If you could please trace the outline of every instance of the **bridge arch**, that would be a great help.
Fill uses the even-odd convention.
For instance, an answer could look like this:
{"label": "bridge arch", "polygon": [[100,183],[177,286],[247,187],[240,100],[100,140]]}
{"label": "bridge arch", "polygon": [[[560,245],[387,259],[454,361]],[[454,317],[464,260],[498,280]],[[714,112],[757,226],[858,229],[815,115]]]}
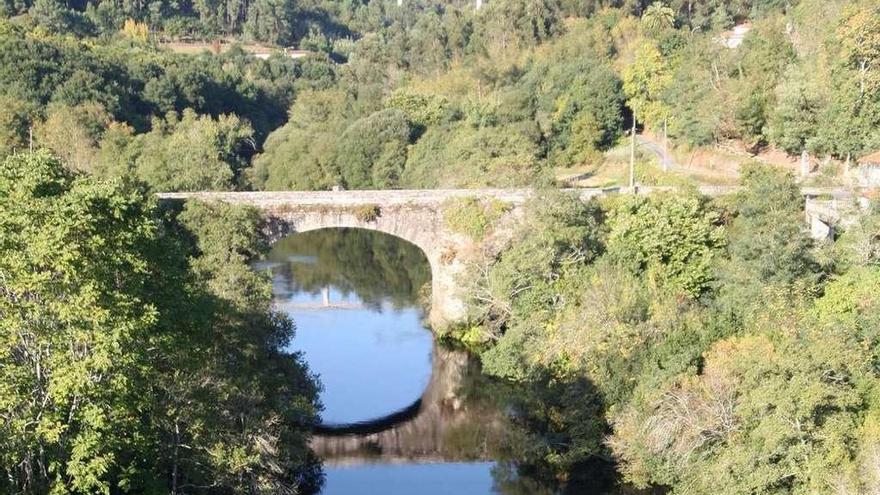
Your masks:
{"label": "bridge arch", "polygon": [[465,305],[460,297],[456,279],[462,268],[454,253],[464,248],[468,241],[460,236],[450,234],[444,225],[440,209],[424,206],[398,205],[384,208],[378,208],[374,216],[364,216],[361,208],[303,207],[286,206],[281,208],[263,209],[267,215],[267,238],[272,243],[290,235],[324,229],[348,228],[377,231],[399,238],[414,245],[422,251],[427,259],[431,270],[431,293],[429,319],[432,327],[441,328],[462,320],[465,315]]}

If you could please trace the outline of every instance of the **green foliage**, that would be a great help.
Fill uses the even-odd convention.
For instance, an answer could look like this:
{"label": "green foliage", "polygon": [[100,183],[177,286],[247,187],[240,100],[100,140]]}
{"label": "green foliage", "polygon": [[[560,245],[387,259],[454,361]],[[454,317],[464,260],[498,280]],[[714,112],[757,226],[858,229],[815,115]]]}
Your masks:
{"label": "green foliage", "polygon": [[[848,354],[844,346],[827,346],[815,341],[798,342],[788,338],[775,343],[765,335],[750,335],[717,342],[705,356],[705,363],[700,375],[686,374],[660,389],[646,390],[633,407],[622,412],[615,424],[614,451],[623,459],[626,476],[640,486],[653,483],[686,488],[689,493],[740,493],[751,490],[759,492],[778,491],[780,478],[787,479],[783,493],[812,493],[843,481],[845,470],[851,468],[859,448],[856,436],[862,410],[867,406],[853,381],[865,372],[861,356]],[[826,380],[828,372],[841,379]]]}
{"label": "green foliage", "polygon": [[553,65],[537,62],[525,79],[530,91],[537,91],[537,110],[539,118],[550,120],[544,130],[551,135],[551,150],[562,154],[568,164],[579,164],[596,158],[596,153],[612,146],[620,134],[623,120],[622,111],[624,98],[620,80],[608,67],[588,58],[575,64],[564,64],[554,61]]}
{"label": "green foliage", "polygon": [[187,110],[179,117],[173,113],[167,115],[164,121],[155,120],[151,132],[138,136],[130,145],[136,149],[133,167],[137,175],[155,189],[160,191],[227,190],[234,188],[244,166],[241,149],[252,145],[253,129],[234,115],[223,115],[215,120],[206,116],[200,117],[193,111]]}
{"label": "green foliage", "polygon": [[708,289],[716,256],[724,241],[724,232],[719,223],[719,215],[710,209],[704,200],[697,197],[679,196],[661,196],[624,201],[610,213],[608,221],[610,230],[607,242],[608,255],[635,273],[642,274],[661,289],[694,298]]}
{"label": "green foliage", "polygon": [[304,92],[292,107],[288,123],[271,134],[265,145],[265,152],[255,159],[253,169],[249,171],[251,175],[251,182],[258,188],[266,190],[307,189],[326,189],[342,181],[336,168],[335,149],[339,137],[345,129],[345,119],[348,101],[342,92],[328,91]]}
{"label": "green foliage", "polygon": [[[258,0],[247,4],[246,19],[244,26],[245,34],[255,39],[283,46],[291,44],[294,39],[294,28],[297,13],[295,1],[289,0]],[[210,7],[205,9],[205,14],[220,14]]]}
{"label": "green foliage", "polygon": [[845,8],[839,29],[839,38],[842,44],[843,51],[848,61],[858,70],[860,91],[862,95],[869,93],[876,93],[880,88],[880,72],[877,67],[880,63],[880,16],[880,7],[870,2],[857,2]]}
{"label": "green foliage", "polygon": [[[619,140],[628,108],[649,128],[667,124],[673,141],[695,147],[733,138],[754,146],[852,159],[880,147],[876,1],[694,0],[647,1],[491,0],[477,12],[471,2],[351,2],[271,0],[252,2],[72,2],[6,0],[0,25],[0,156],[35,145],[59,155],[67,169],[45,154],[10,156],[0,172],[0,415],[0,493],[165,493],[209,485],[219,493],[307,492],[319,475],[304,432],[316,419],[316,387],[299,358],[276,350],[292,337],[292,323],[270,311],[268,282],[247,265],[263,249],[261,216],[254,210],[192,203],[181,212],[158,210],[139,188],[95,181],[70,171],[143,180],[154,189],[290,189],[519,186],[547,183],[550,167],[592,165]],[[522,383],[506,402],[512,456],[501,457],[505,488],[538,494],[537,478],[569,483],[576,467],[597,456],[616,460],[625,479],[675,493],[871,493],[877,491],[876,453],[880,447],[880,413],[876,405],[878,338],[877,214],[872,212],[843,232],[823,269],[804,230],[799,189],[790,174],[752,164],[742,169],[743,190],[729,203],[684,195],[627,199],[605,207],[545,191],[527,206],[509,245],[482,245],[462,282],[473,320],[453,335],[479,352],[487,372]],[[302,238],[341,266],[374,265],[404,281],[395,302],[418,297],[430,274],[400,272],[423,254],[414,246],[379,259],[329,235]],[[155,46],[157,38],[236,38],[319,51],[297,61],[281,55],[258,61],[238,46],[221,55],[176,55]],[[463,235],[483,240],[502,214],[499,205],[469,201],[445,207],[444,222]],[[310,288],[341,283],[372,303],[384,294],[358,270],[346,280],[277,259]],[[736,50],[718,44],[718,32],[747,19],[754,28]],[[118,33],[127,18],[150,30],[133,36]],[[366,222],[381,213],[369,205],[352,211]]]}
{"label": "green foliage", "polygon": [[550,0],[511,0],[504,2],[489,2],[486,7],[479,12],[476,36],[490,52],[508,50],[509,48],[530,46],[541,42],[561,31],[562,27],[561,18],[557,2]]}
{"label": "green foliage", "polygon": [[[149,449],[142,436],[148,433],[135,412],[153,407],[141,384],[153,358],[148,352],[130,352],[142,343],[158,343],[159,313],[144,291],[154,283],[149,279],[158,261],[151,252],[156,246],[157,230],[142,196],[107,185],[78,180],[46,154],[10,156],[0,167],[0,225],[2,229],[2,270],[4,281],[0,327],[4,350],[0,352],[0,406],[5,416],[1,450],[4,491],[13,492],[21,490],[93,492],[108,491],[111,485],[129,478],[124,452],[128,438],[136,439],[133,449]],[[60,476],[49,476],[38,467],[52,464]]]}
{"label": "green foliage", "polygon": [[534,136],[526,125],[475,128],[465,124],[430,128],[412,148],[403,175],[403,182],[407,187],[424,188],[463,188],[483,186],[508,187],[534,182],[539,175],[540,166],[537,160],[538,151]]}
{"label": "green foliage", "polygon": [[29,143],[29,129],[33,109],[19,99],[11,96],[0,96],[0,156],[5,156],[11,154],[16,151],[21,151],[28,148]]}
{"label": "green foliage", "polygon": [[[578,406],[577,426],[563,420],[569,414],[561,404],[555,411],[559,437],[571,436],[563,447],[526,431],[522,440],[545,450],[542,468],[561,477],[574,458],[583,462],[603,449],[577,438],[610,417],[612,434],[607,445],[625,480],[639,487],[665,489],[675,493],[817,493],[834,486],[856,491],[877,485],[863,449],[878,446],[875,389],[879,379],[875,358],[880,338],[875,212],[869,211],[858,224],[843,234],[834,254],[838,273],[821,288],[811,245],[803,230],[800,190],[789,173],[768,166],[750,165],[743,170],[743,188],[729,204],[685,194],[620,199],[607,203],[608,213],[596,212],[584,238],[586,221],[559,222],[568,215],[544,217],[530,209],[514,242],[490,258],[474,262],[476,284],[471,287],[475,322],[482,323],[482,335],[472,325],[460,336],[477,341],[486,372],[533,386],[548,376],[560,385],[574,376],[589,382],[588,399],[603,402]],[[591,254],[568,261],[575,252],[562,225],[570,225],[573,239],[589,239]],[[579,401],[558,390],[537,402],[550,407],[563,396],[567,405]],[[578,211],[548,205],[560,204],[543,197],[543,211]]]}
{"label": "green foliage", "polygon": [[388,108],[397,109],[403,112],[408,122],[412,125],[421,127],[425,127],[442,122],[447,116],[449,112],[447,108],[448,103],[445,97],[428,94],[420,94],[402,89],[394,92],[387,100],[386,105]]}
{"label": "green foliage", "polygon": [[[0,301],[0,410],[5,418],[0,427],[0,491],[7,493],[156,493],[180,490],[185,486],[211,484],[228,493],[272,493],[313,487],[319,474],[307,446],[307,428],[316,421],[316,384],[298,358],[278,350],[292,335],[292,323],[269,311],[269,282],[253,273],[247,264],[260,245],[255,241],[258,222],[252,211],[193,205],[182,216],[185,225],[164,217],[142,190],[72,174],[45,153],[12,155],[0,165],[0,270],[5,284]],[[194,237],[182,235],[187,227]]]}
{"label": "green foliage", "polygon": [[742,172],[743,190],[736,196],[735,205],[736,216],[730,226],[729,247],[731,257],[739,268],[748,272],[750,277],[760,282],[790,282],[808,273],[811,267],[810,248],[811,242],[805,231],[803,220],[803,202],[799,188],[790,172],[764,165],[752,164],[745,167]]}
{"label": "green foliage", "polygon": [[337,162],[344,186],[354,189],[388,189],[398,186],[406,161],[407,146],[409,142],[410,130],[405,114],[398,110],[390,109],[380,111],[355,122],[342,134],[337,150]]}
{"label": "green foliage", "polygon": [[677,141],[693,146],[705,145],[711,143],[723,132],[722,125],[723,112],[719,112],[723,107],[722,99],[724,95],[716,90],[710,82],[715,76],[721,49],[708,40],[694,40],[678,53],[679,60],[673,67],[672,80],[663,93],[663,98],[669,109],[668,134]]}
{"label": "green foliage", "polygon": [[738,71],[738,78],[733,87],[737,95],[736,104],[733,110],[734,114],[734,123],[740,136],[751,143],[761,143],[766,141],[765,129],[771,109],[775,106],[774,88],[782,79],[788,66],[795,60],[795,53],[791,43],[779,21],[766,21],[755,26],[743,42],[738,58],[736,67],[730,69]]}
{"label": "green foliage", "polygon": [[782,83],[779,88],[780,93],[777,97],[778,104],[768,123],[767,136],[769,141],[791,154],[798,154],[807,149],[808,144],[813,144],[813,140],[819,128],[821,101],[815,88],[808,87],[804,80],[804,75],[797,73],[789,73],[787,81]]}
{"label": "green foliage", "polygon": [[47,119],[33,128],[33,138],[36,146],[45,147],[63,160],[72,169],[82,171],[92,171],[94,167],[96,149],[106,127],[110,125],[112,118],[101,105],[92,103],[84,103],[71,108],[60,104],[49,105]]}
{"label": "green foliage", "polygon": [[645,11],[642,15],[642,22],[649,31],[658,32],[673,28],[675,21],[675,14],[673,10],[662,2],[655,0]]}
{"label": "green foliage", "polygon": [[671,82],[671,76],[667,64],[657,46],[650,42],[644,42],[638,48],[633,63],[628,66],[623,74],[623,88],[629,99],[628,104],[632,109],[637,119],[655,125],[661,124],[664,119],[668,117],[669,111],[662,101],[661,96]]}
{"label": "green foliage", "polygon": [[490,373],[513,378],[523,378],[530,372],[525,362],[530,354],[527,347],[533,334],[541,331],[541,319],[565,302],[562,296],[568,282],[564,276],[596,257],[601,250],[599,224],[600,213],[595,204],[584,204],[578,198],[558,192],[544,191],[527,203],[525,218],[518,228],[509,247],[493,259],[487,260],[488,266],[480,267],[477,279],[471,282],[470,296],[475,320],[482,322],[488,335],[497,340],[495,346],[483,355],[484,364]]}
{"label": "green foliage", "polygon": [[836,260],[844,270],[854,266],[867,266],[880,264],[880,206],[875,201],[856,223],[845,229],[833,246]]}
{"label": "green foliage", "polygon": [[381,215],[381,210],[379,206],[374,204],[368,204],[366,205],[361,205],[355,208],[354,214],[357,219],[362,222],[367,222],[367,223],[376,221]]}
{"label": "green foliage", "polygon": [[454,232],[470,237],[473,241],[480,241],[490,232],[494,229],[498,221],[509,208],[504,203],[496,200],[484,201],[474,197],[466,197],[447,200],[442,206],[443,221],[448,228]]}

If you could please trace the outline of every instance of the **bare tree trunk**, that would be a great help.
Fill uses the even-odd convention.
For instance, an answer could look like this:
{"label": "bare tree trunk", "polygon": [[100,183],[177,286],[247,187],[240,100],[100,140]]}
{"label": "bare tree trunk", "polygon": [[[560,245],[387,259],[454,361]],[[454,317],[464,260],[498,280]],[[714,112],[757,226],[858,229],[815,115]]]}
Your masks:
{"label": "bare tree trunk", "polygon": [[860,100],[864,98],[865,92],[865,81],[867,69],[867,60],[861,60],[860,77]]}
{"label": "bare tree trunk", "polygon": [[629,187],[631,192],[635,192],[634,170],[635,162],[636,138],[636,118],[633,114],[633,122],[631,134],[631,149],[629,177]]}
{"label": "bare tree trunk", "polygon": [[801,173],[801,177],[807,177],[810,172],[810,168],[809,155],[806,149],[803,149],[802,152],[800,162]]}
{"label": "bare tree trunk", "polygon": [[664,117],[664,128],[663,147],[662,168],[664,172],[668,172],[668,141],[667,122],[668,118]]}
{"label": "bare tree trunk", "polygon": [[172,478],[171,495],[177,495],[178,493],[177,484],[178,486],[178,452],[180,441],[180,436],[179,425],[176,419],[175,421],[174,446],[173,455]]}

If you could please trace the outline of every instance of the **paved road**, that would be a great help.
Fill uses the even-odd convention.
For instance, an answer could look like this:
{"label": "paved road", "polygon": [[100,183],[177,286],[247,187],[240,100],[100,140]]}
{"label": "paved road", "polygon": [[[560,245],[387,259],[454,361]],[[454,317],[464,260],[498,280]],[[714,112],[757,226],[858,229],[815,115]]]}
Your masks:
{"label": "paved road", "polygon": [[667,171],[678,167],[672,155],[666,152],[662,144],[661,143],[657,143],[649,139],[642,135],[637,135],[636,140],[640,147],[647,149],[658,157],[658,160],[662,168]]}

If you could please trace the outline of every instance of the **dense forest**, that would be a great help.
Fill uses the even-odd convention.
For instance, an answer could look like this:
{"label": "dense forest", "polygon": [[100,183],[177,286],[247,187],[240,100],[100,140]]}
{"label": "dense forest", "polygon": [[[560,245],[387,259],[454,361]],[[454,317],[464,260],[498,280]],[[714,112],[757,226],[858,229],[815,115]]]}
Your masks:
{"label": "dense forest", "polygon": [[[560,170],[592,171],[609,160],[635,120],[638,129],[667,134],[674,145],[692,150],[733,141],[748,150],[777,149],[796,156],[806,152],[829,163],[847,164],[880,147],[880,16],[874,1],[817,1],[672,2],[527,0],[489,2],[477,11],[470,2],[404,1],[295,2],[291,0],[229,4],[175,2],[66,4],[49,1],[7,3],[0,31],[0,109],[0,149],[4,153],[36,146],[52,150],[70,167],[104,177],[135,176],[158,190],[242,189],[289,189],[498,186],[553,183]],[[292,59],[280,51],[263,61],[237,45],[219,55],[174,53],[161,40],[180,38],[179,28],[208,39],[232,36],[247,43],[300,47],[310,51],[304,58]],[[720,42],[725,29],[745,21],[752,27],[738,48]],[[279,35],[264,30],[267,9]],[[645,173],[642,180],[657,180],[654,173]]]}
{"label": "dense forest", "polygon": [[490,229],[480,235],[486,248],[468,259],[471,324],[451,331],[447,338],[465,343],[481,355],[485,372],[540,390],[539,417],[513,418],[533,433],[534,465],[564,482],[583,470],[584,459],[614,459],[623,480],[639,488],[664,487],[672,493],[691,494],[801,493],[868,494],[880,487],[877,388],[880,384],[877,364],[880,306],[880,211],[875,204],[833,244],[814,243],[804,231],[801,194],[792,174],[757,163],[744,167],[743,189],[733,196],[714,199],[681,193],[645,197],[620,196],[589,203],[552,189],[533,199],[511,242],[499,246]]}
{"label": "dense forest", "polygon": [[317,384],[299,356],[279,350],[294,335],[292,322],[270,309],[271,284],[246,264],[266,247],[259,242],[260,216],[252,211],[194,203],[179,211],[161,209],[140,185],[99,182],[66,170],[58,160],[42,152],[8,157],[0,167],[0,270],[2,279],[0,307],[0,493],[187,493],[212,488],[219,493],[292,493],[320,484],[320,466],[307,446],[308,429],[318,421]]}
{"label": "dense forest", "polygon": [[[617,154],[632,127],[645,134],[666,132],[675,147],[702,149],[733,141],[752,151],[767,149],[821,157],[841,169],[880,146],[880,4],[873,0],[669,0],[487,0],[481,10],[466,1],[256,0],[249,2],[5,1],[0,11],[0,493],[306,493],[321,484],[320,465],[308,449],[308,436],[320,416],[319,386],[300,356],[279,351],[294,335],[294,324],[271,308],[271,285],[248,264],[265,252],[260,214],[248,209],[191,203],[179,208],[154,200],[155,191],[204,190],[534,186],[539,190],[509,243],[487,243],[469,258],[461,287],[469,293],[470,322],[442,336],[472,350],[497,382],[527,388],[511,427],[523,432],[527,460],[511,464],[521,480],[538,473],[563,490],[586,463],[613,464],[628,486],[678,494],[868,494],[880,491],[880,209],[874,204],[832,244],[816,243],[805,233],[799,185],[789,170],[746,162],[736,175],[743,188],[732,196],[711,199],[689,192],[582,202],[555,189],[560,170],[594,171]],[[449,225],[479,241],[492,238],[492,205],[461,204]],[[177,53],[170,44],[221,39],[236,42],[221,53]],[[737,48],[719,42],[724,32],[747,21],[751,29]],[[643,177],[663,178],[650,158],[640,157]],[[263,60],[246,49],[253,44],[279,49]],[[286,46],[309,51],[303,58],[288,57]],[[543,493],[521,484],[508,492]]]}

